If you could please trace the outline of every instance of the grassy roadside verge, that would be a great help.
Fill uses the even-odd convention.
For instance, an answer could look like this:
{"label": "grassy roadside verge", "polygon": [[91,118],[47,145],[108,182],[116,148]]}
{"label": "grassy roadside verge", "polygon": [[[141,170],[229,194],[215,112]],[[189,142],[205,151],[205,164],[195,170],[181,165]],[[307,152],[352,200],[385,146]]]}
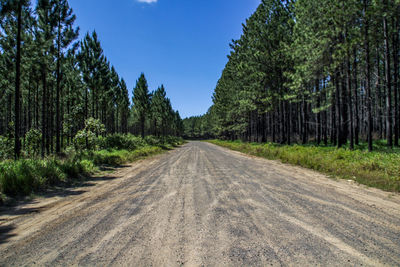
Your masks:
{"label": "grassy roadside verge", "polygon": [[263,144],[253,143],[245,143],[238,141],[231,141],[211,140],[207,142],[237,151],[252,155],[274,160],[279,160],[283,162],[308,168],[333,176],[340,178],[353,180],[361,184],[393,192],[400,192],[400,153],[380,152],[379,151],[370,153],[360,150],[339,149],[332,147],[323,147],[295,145],[289,146],[270,143]]}
{"label": "grassy roadside verge", "polygon": [[100,172],[103,167],[114,167],[164,152],[180,145],[184,141],[176,139],[172,142],[160,144],[145,144],[132,150],[126,149],[106,149],[95,151],[86,151],[79,153],[73,152],[63,158],[54,156],[43,159],[21,159],[16,161],[10,160],[0,162],[0,205],[4,202],[8,202],[14,199],[38,193],[45,192],[46,189],[56,186],[67,186],[79,181],[83,181],[91,176]]}

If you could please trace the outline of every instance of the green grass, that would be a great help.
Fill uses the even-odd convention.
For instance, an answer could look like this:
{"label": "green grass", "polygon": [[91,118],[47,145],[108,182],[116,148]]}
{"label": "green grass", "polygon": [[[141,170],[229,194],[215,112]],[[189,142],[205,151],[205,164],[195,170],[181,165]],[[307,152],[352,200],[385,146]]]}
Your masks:
{"label": "green grass", "polygon": [[34,193],[42,191],[54,185],[68,184],[76,180],[82,180],[100,170],[102,166],[117,166],[166,151],[183,143],[183,140],[174,138],[176,139],[171,139],[171,143],[162,143],[155,145],[144,144],[140,147],[136,147],[132,150],[122,149],[114,149],[94,151],[87,151],[80,153],[74,152],[68,155],[63,158],[51,157],[44,159],[33,159],[7,160],[0,163],[0,205],[4,197],[15,197],[28,196]]}
{"label": "green grass", "polygon": [[245,143],[238,141],[230,141],[212,140],[207,142],[248,154],[274,160],[279,160],[283,162],[308,168],[333,176],[340,178],[353,180],[361,184],[382,189],[387,191],[400,192],[400,151],[397,149],[393,150],[389,150],[384,147],[384,143],[377,143],[375,148],[377,151],[368,153],[363,147],[363,144],[353,151],[346,148],[325,147],[310,145],[280,145],[272,143],[261,144],[257,143]]}
{"label": "green grass", "polygon": [[39,160],[25,159],[15,161],[7,161],[0,164],[0,188],[2,193],[12,196],[21,195],[28,195],[34,191],[38,191],[42,188],[53,185],[59,182],[66,181],[68,175],[63,171],[62,166],[63,166],[62,162],[54,159]]}
{"label": "green grass", "polygon": [[89,153],[86,157],[93,160],[93,163],[98,166],[101,165],[112,165],[110,166],[120,165],[127,162],[131,162],[141,158],[160,153],[164,150],[162,147],[156,146],[145,146],[132,151],[124,150],[103,150]]}

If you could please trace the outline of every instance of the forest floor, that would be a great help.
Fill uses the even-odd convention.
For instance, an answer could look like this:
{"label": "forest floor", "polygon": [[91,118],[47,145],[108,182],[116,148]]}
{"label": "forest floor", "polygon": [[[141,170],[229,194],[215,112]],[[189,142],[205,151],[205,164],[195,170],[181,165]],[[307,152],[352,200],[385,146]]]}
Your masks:
{"label": "forest floor", "polygon": [[174,150],[133,163],[114,172],[90,181],[86,186],[71,189],[65,196],[53,195],[11,208],[3,208],[0,213],[0,266],[53,266],[57,265],[104,266],[128,266],[133,264],[137,266],[245,266],[288,265],[307,266],[311,265],[334,266],[369,266],[400,265],[400,195],[362,186],[345,180],[335,180],[310,170],[247,155],[203,142],[190,142]]}

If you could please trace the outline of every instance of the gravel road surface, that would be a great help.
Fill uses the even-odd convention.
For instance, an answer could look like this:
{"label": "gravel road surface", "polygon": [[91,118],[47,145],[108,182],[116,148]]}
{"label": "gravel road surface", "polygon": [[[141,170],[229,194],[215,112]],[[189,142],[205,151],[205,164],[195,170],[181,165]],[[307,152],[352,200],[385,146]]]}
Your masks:
{"label": "gravel road surface", "polygon": [[190,142],[185,145],[165,154],[137,162],[112,174],[94,179],[82,187],[68,190],[61,195],[54,194],[14,208],[3,208],[0,212],[0,266],[219,266],[400,266],[400,195],[356,185],[348,181],[337,181],[309,170],[249,156],[202,142]]}

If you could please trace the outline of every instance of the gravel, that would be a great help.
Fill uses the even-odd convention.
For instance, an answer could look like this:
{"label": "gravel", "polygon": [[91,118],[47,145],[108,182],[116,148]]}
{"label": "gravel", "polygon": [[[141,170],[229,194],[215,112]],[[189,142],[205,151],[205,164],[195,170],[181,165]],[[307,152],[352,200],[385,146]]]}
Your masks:
{"label": "gravel", "polygon": [[0,266],[9,266],[185,266],[308,266],[312,265],[333,266],[400,266],[400,195],[364,187],[344,180],[334,180],[316,172],[235,152],[204,142],[190,142],[185,145],[167,153],[134,163],[114,173],[95,180],[83,187],[72,189],[63,196],[51,196],[0,211]]}

